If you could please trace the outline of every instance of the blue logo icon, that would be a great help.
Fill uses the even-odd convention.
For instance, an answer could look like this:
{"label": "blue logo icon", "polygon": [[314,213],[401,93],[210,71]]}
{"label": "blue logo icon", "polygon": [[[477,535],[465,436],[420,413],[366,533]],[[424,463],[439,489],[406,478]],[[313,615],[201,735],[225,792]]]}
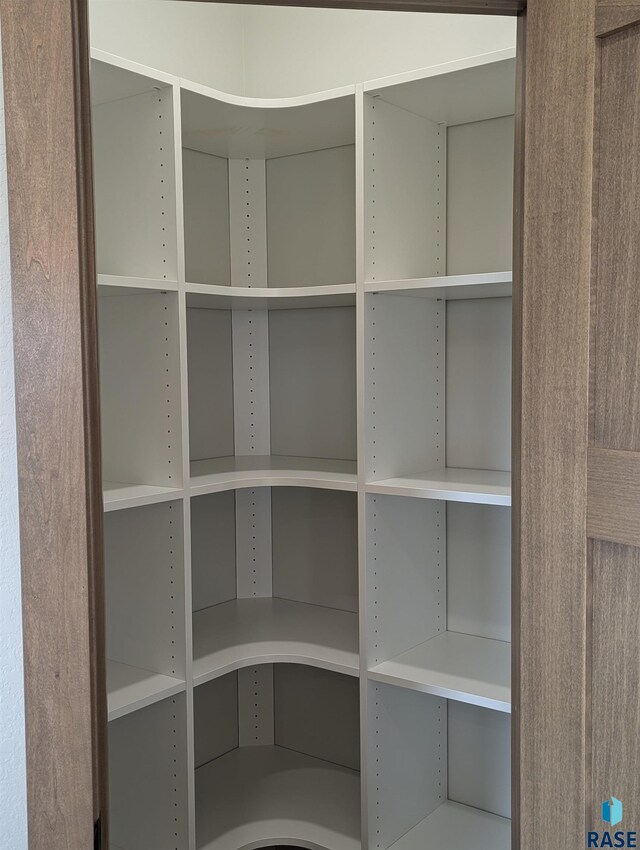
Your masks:
{"label": "blue logo icon", "polygon": [[587,831],[587,848],[638,848],[638,832],[631,830],[614,830],[613,828],[623,820],[623,803],[613,796],[601,804],[601,812],[602,820],[612,828],[601,831]]}
{"label": "blue logo icon", "polygon": [[602,820],[612,826],[614,826],[621,822],[623,818],[623,805],[621,801],[612,796],[610,800],[604,801],[602,804]]}

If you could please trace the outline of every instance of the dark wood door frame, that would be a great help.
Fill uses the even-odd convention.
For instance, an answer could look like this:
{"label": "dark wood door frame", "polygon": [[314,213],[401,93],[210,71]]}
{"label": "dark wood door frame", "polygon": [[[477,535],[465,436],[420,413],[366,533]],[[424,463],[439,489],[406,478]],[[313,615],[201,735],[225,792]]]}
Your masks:
{"label": "dark wood door frame", "polygon": [[[15,358],[24,633],[29,833],[31,850],[84,850],[93,846],[94,819],[106,810],[106,703],[104,671],[102,521],[91,153],[86,0],[0,0],[6,121]],[[298,0],[290,5],[519,15],[519,59],[514,288],[513,591],[513,846],[514,850],[573,850],[583,845],[588,778],[585,744],[588,728],[586,629],[586,454],[579,439],[587,429],[588,369],[584,344],[588,339],[593,86],[595,55],[595,0],[360,0]],[[625,7],[621,0],[602,0],[600,6]]]}
{"label": "dark wood door frame", "polygon": [[29,848],[36,850],[88,850],[94,845],[94,825],[101,811],[106,816],[106,703],[103,620],[102,510],[90,115],[87,0],[0,0],[4,80],[13,315],[22,590]]}

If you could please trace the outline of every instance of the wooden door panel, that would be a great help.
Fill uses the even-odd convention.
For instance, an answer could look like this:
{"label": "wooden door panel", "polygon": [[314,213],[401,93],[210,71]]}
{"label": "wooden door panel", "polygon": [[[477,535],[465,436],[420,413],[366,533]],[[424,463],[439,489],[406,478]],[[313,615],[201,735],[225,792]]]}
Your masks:
{"label": "wooden door panel", "polygon": [[593,541],[589,549],[590,603],[591,617],[588,623],[588,658],[590,662],[590,724],[585,749],[586,763],[591,765],[591,781],[587,786],[587,827],[601,830],[600,804],[613,795],[624,803],[624,818],[618,829],[636,830],[640,820],[640,619],[637,608],[640,597],[640,3],[605,1],[598,5],[596,24],[598,34],[594,136],[590,370],[590,442],[588,460],[587,534]]}
{"label": "wooden door panel", "polygon": [[590,448],[588,452],[587,519],[587,534],[592,538],[640,546],[640,453],[598,448]]}
{"label": "wooden door panel", "polygon": [[597,11],[596,18],[596,35],[610,34],[615,31],[622,29],[636,22],[638,14],[638,9],[637,5],[628,4],[621,7],[602,7]]}
{"label": "wooden door panel", "polygon": [[592,712],[593,804],[590,808],[593,829],[600,829],[599,805],[613,795],[624,802],[624,817],[619,829],[636,829],[640,822],[640,679],[640,618],[637,613],[640,596],[640,548],[594,540],[592,552],[593,588]]}
{"label": "wooden door panel", "polygon": [[640,290],[640,23],[632,27],[602,39],[600,49],[600,88],[597,144],[598,164],[595,207],[597,225],[596,238],[595,284],[592,293],[595,316],[594,354],[591,365],[594,388],[594,445],[637,452],[640,448]]}

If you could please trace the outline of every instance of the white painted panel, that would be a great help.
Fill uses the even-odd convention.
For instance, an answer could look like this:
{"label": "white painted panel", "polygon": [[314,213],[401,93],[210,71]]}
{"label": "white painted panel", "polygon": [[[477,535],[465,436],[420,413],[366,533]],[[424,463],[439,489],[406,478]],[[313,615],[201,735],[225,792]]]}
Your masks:
{"label": "white painted panel", "polygon": [[240,747],[256,747],[274,744],[274,701],[273,664],[262,664],[255,667],[239,669],[237,674],[238,686],[238,717],[239,743]]}
{"label": "white painted panel", "polygon": [[433,811],[447,798],[447,720],[446,701],[382,683],[369,683],[368,705],[369,757],[369,830],[371,850],[384,850]]}
{"label": "white painted panel", "polygon": [[181,501],[154,505],[109,513],[105,518],[105,562],[107,629],[107,657],[115,661],[172,676],[185,677],[183,536]]}
{"label": "white painted panel", "polygon": [[430,694],[509,713],[511,709],[510,671],[511,667],[511,643],[446,631],[423,643],[373,667],[369,672],[370,679],[422,691]]}
{"label": "white painted panel", "polygon": [[160,487],[153,485],[133,485],[111,482],[103,480],[103,500],[105,512],[123,509],[172,500],[181,496],[183,492],[181,488]]}
{"label": "white painted panel", "polygon": [[293,663],[308,664],[352,676],[358,676],[358,619],[356,614],[325,607],[269,597],[235,600],[195,613],[193,617],[193,680],[199,684],[231,671],[260,664],[279,663]]}
{"label": "white painted panel", "polygon": [[100,105],[93,109],[94,168],[95,189],[97,266],[99,271],[106,274],[176,280],[177,270],[175,194],[175,169],[173,145],[172,87],[167,87],[132,97]]}
{"label": "white painted panel", "polygon": [[448,630],[505,641],[511,641],[511,510],[505,507],[448,503],[447,508],[447,606]]}
{"label": "white painted panel", "polygon": [[179,350],[177,296],[171,293],[167,294],[149,292],[145,294],[99,299],[100,385],[101,395],[103,475],[105,480],[120,483],[143,484],[172,487],[181,485],[181,430]]}
{"label": "white painted panel", "polygon": [[233,491],[210,494],[191,499],[191,566],[193,611],[198,611],[235,598],[236,590],[235,502]]}
{"label": "white painted panel", "polygon": [[234,286],[265,288],[267,285],[266,179],[264,159],[230,159],[229,165],[230,238],[231,242],[231,281]]}
{"label": "white painted panel", "polygon": [[365,207],[366,279],[370,281],[437,276],[445,272],[445,249],[446,212],[445,193],[446,157],[446,131],[442,126],[379,99],[365,94]]}
{"label": "white painted panel", "polygon": [[132,71],[121,65],[106,61],[102,61],[95,57],[96,50],[92,47],[92,58],[90,62],[91,86],[91,102],[93,106],[134,96],[152,91],[154,87],[164,88],[169,82],[162,73],[155,80],[150,76]]}
{"label": "white painted panel", "polygon": [[269,384],[269,325],[268,312],[264,310],[232,310],[233,367],[234,441],[236,455],[268,455],[270,451],[270,431],[269,408],[270,389]]}
{"label": "white painted panel", "polygon": [[110,831],[112,841],[118,846],[130,850],[183,850],[188,846],[186,724],[184,695],[177,695],[113,721],[109,726],[109,757]]}
{"label": "white painted panel", "polygon": [[369,666],[388,660],[445,630],[447,601],[446,562],[446,526],[444,505],[438,501],[431,502],[390,496],[368,495],[366,527],[367,533],[367,625],[368,641],[367,662]]}
{"label": "white painted panel", "polygon": [[446,404],[447,466],[495,470],[509,470],[511,459],[511,298],[496,298],[455,301],[447,304],[447,399]]}
{"label": "white painted panel", "polygon": [[365,292],[385,292],[410,297],[419,297],[450,300],[455,299],[482,298],[492,298],[502,296],[512,296],[512,275],[511,271],[479,274],[445,275],[438,277],[382,281],[377,283],[365,282]]}
{"label": "white painted panel", "polygon": [[427,470],[416,474],[374,481],[365,485],[367,492],[388,495],[400,495],[421,498],[505,506],[511,505],[511,473],[488,470],[464,469],[450,467],[433,470]]}
{"label": "white painted panel", "polygon": [[228,161],[222,158],[184,149],[182,153],[184,220],[185,258],[185,280],[196,283],[229,285],[231,280],[230,261]]}
{"label": "white painted panel", "polygon": [[513,114],[515,107],[515,84],[516,62],[514,56],[515,50],[507,50],[497,53],[470,57],[442,66],[433,66],[413,74],[400,75],[380,81],[371,81],[366,84],[366,90],[397,106],[449,126],[475,122]]}
{"label": "white painted panel", "polygon": [[194,732],[195,766],[198,767],[222,755],[238,746],[238,691],[237,674],[231,673],[194,688],[193,700],[194,710]]}
{"label": "white painted panel", "polygon": [[269,316],[271,419],[271,454],[344,459],[354,459],[356,455],[356,416],[355,309],[346,307],[308,310],[274,311]]}
{"label": "white painted panel", "polygon": [[448,156],[447,182],[447,274],[458,274],[503,271],[511,269],[513,198],[514,116],[508,116],[491,120],[471,123],[449,128],[447,136]]}
{"label": "white painted panel", "polygon": [[360,850],[360,780],[357,772],[277,746],[241,747],[196,771],[197,850],[229,850],[233,848],[261,848],[274,846],[303,847],[320,850]]}
{"label": "white painted panel", "polygon": [[510,776],[511,761],[510,750],[510,715],[484,708],[448,701],[448,751],[449,765],[448,798],[454,801],[479,808],[507,818],[511,817]]}
{"label": "white painted panel", "polygon": [[272,159],[267,162],[267,214],[269,285],[275,287],[291,287],[350,283],[355,281],[355,198],[354,147],[350,145],[293,156]]}
{"label": "white painted panel", "polygon": [[445,352],[445,311],[441,302],[424,299],[412,299],[386,295],[368,295],[366,299],[366,319],[365,388],[366,398],[365,421],[367,450],[366,475],[368,482],[444,466]]}
{"label": "white painted panel", "polygon": [[183,80],[183,111],[184,143],[190,148],[232,159],[262,160],[340,146],[354,143],[353,88],[349,86],[336,90],[316,93],[302,98],[269,100],[237,97],[221,91]]}
{"label": "white painted panel", "polygon": [[232,334],[230,311],[187,309],[187,327],[190,460],[233,455],[234,450]]}
{"label": "white painted panel", "polygon": [[359,741],[359,684],[356,678],[302,665],[279,664],[274,667],[275,744],[356,770],[360,770]]}
{"label": "white painted panel", "polygon": [[196,494],[251,487],[264,487],[285,486],[307,487],[355,492],[357,488],[356,475],[356,462],[330,459],[301,457],[245,455],[220,458],[193,462],[191,466],[191,494]]}
{"label": "white painted panel", "polygon": [[450,802],[445,802],[423,821],[407,833],[392,846],[392,850],[463,850],[511,850],[511,821],[474,808]]}
{"label": "white painted panel", "polygon": [[154,290],[163,292],[172,291],[178,291],[178,286],[177,281],[158,280],[150,278],[141,278],[99,274],[97,279],[98,291],[98,297],[112,297],[122,295],[133,295],[139,290]]}
{"label": "white painted panel", "polygon": [[136,711],[170,696],[185,692],[185,682],[172,676],[168,676],[107,659],[106,664],[106,673],[108,720],[110,722],[131,712]]}
{"label": "white painted panel", "polygon": [[273,594],[278,597],[355,612],[358,608],[357,540],[357,507],[355,494],[327,490],[295,488],[273,488],[272,495],[273,573]]}
{"label": "white painted panel", "polygon": [[272,551],[271,507],[271,488],[243,489],[235,491],[236,513],[236,552],[237,598],[242,599],[260,597],[270,597],[272,593],[272,571],[271,567]]}
{"label": "white painted panel", "polygon": [[[220,286],[201,284],[186,284],[188,306],[216,309],[230,309],[273,310],[344,306],[354,306],[356,298],[356,284],[352,283],[321,286],[309,286],[278,288],[255,288]],[[500,294],[510,294],[510,288]]]}

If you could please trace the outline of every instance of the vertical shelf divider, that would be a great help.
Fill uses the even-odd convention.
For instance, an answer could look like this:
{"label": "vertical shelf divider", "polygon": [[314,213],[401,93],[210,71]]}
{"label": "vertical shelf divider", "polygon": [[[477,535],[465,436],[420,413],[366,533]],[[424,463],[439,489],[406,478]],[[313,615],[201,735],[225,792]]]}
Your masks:
{"label": "vertical shelf divider", "polygon": [[184,230],[183,176],[181,117],[181,92],[179,80],[175,80],[172,87],[174,124],[173,129],[175,164],[175,177],[177,260],[179,337],[179,348],[181,383],[182,462],[184,486],[183,505],[185,585],[185,600],[186,700],[187,784],[188,850],[196,850],[195,819],[195,756],[193,669],[192,606],[191,553],[191,508],[189,492],[190,474],[187,354],[186,309]]}
{"label": "vertical shelf divider", "polygon": [[357,407],[357,488],[358,542],[359,627],[360,695],[361,840],[363,848],[368,846],[368,769],[367,698],[368,694],[367,673],[368,668],[367,631],[366,550],[366,525],[365,462],[366,442],[365,419],[366,332],[365,323],[365,296],[364,287],[366,274],[365,261],[365,170],[364,144],[365,122],[365,98],[363,84],[357,84],[355,98],[355,156],[356,222],[356,367]]}

